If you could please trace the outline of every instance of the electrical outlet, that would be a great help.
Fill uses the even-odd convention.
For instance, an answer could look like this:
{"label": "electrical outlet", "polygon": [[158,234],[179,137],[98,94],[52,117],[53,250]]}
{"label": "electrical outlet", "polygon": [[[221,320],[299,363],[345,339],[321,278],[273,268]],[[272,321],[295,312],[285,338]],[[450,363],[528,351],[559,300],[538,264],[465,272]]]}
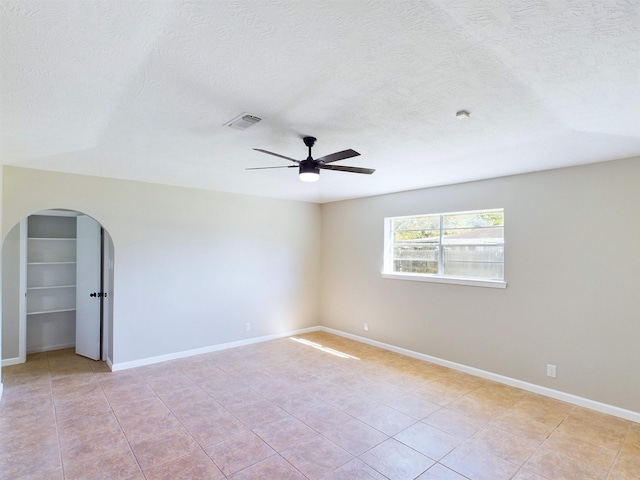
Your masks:
{"label": "electrical outlet", "polygon": [[547,376],[554,378],[556,378],[556,373],[557,373],[555,365],[548,364],[547,367]]}
{"label": "electrical outlet", "polygon": [[251,330],[251,325],[250,323],[246,323],[245,326],[245,331],[248,332]]}
{"label": "electrical outlet", "polygon": [[368,323],[364,323],[364,330],[367,331],[369,330],[369,326]]}

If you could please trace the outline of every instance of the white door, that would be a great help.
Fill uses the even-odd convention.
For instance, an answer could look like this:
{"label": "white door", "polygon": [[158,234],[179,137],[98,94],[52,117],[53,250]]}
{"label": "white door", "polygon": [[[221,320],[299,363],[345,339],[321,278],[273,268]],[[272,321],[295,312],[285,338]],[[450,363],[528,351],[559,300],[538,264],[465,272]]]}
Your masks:
{"label": "white door", "polygon": [[112,336],[113,314],[113,271],[114,267],[113,252],[113,243],[107,231],[103,230],[102,235],[103,255],[102,270],[103,278],[102,289],[104,293],[102,301],[102,327],[103,331],[102,340],[102,359],[112,363],[113,351],[111,341]]}
{"label": "white door", "polygon": [[18,338],[19,342],[18,357],[20,363],[26,363],[26,354],[27,346],[26,336],[27,325],[26,321],[27,315],[26,299],[27,295],[27,231],[28,223],[26,217],[20,223],[20,237],[19,256],[20,260],[19,283],[19,334]]}
{"label": "white door", "polygon": [[101,266],[100,225],[90,217],[83,215],[77,217],[76,303],[76,353],[94,360],[100,360],[100,328],[101,298],[102,294],[101,287]]}

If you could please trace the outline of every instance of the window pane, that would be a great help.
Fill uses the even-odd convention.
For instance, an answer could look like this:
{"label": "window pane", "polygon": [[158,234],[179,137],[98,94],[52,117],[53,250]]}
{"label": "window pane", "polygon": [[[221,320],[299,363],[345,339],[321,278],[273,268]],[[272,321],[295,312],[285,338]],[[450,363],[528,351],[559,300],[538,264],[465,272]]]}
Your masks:
{"label": "window pane", "polygon": [[481,212],[475,213],[453,214],[444,215],[443,227],[444,229],[453,228],[473,228],[497,226],[503,226],[503,211],[496,211],[494,212]]}
{"label": "window pane", "polygon": [[407,217],[401,218],[393,219],[393,231],[412,230],[422,230],[426,229],[429,230],[433,229],[440,230],[440,215],[428,215],[426,216]]}
{"label": "window pane", "polygon": [[504,246],[446,246],[443,253],[444,257],[444,275],[449,276],[473,277],[502,280],[504,277]]}
{"label": "window pane", "polygon": [[432,243],[439,242],[440,230],[440,216],[421,216],[419,217],[409,217],[394,219],[393,224],[394,242],[398,242],[415,241]]}
{"label": "window pane", "polygon": [[421,260],[438,261],[438,246],[422,245],[412,245],[410,246],[394,246],[394,259],[399,260]]}
{"label": "window pane", "polygon": [[433,246],[415,245],[413,246],[398,246],[394,247],[394,272],[420,273],[427,274],[438,274],[438,246]]}
{"label": "window pane", "polygon": [[439,230],[410,230],[408,231],[399,231],[394,233],[394,243],[438,243],[440,239],[440,234]]}
{"label": "window pane", "polygon": [[478,245],[474,246],[448,246],[444,247],[444,262],[454,262],[458,261],[465,262],[504,262],[504,246],[493,246]]}
{"label": "window pane", "polygon": [[448,229],[443,231],[443,244],[494,244],[498,243],[502,244],[504,241],[504,227],[500,226],[495,227],[475,228],[466,228]]}
{"label": "window pane", "polygon": [[394,272],[401,273],[409,273],[432,274],[438,274],[438,262],[433,262],[410,260],[394,260]]}
{"label": "window pane", "polygon": [[473,278],[479,278],[495,280],[504,280],[504,265],[497,263],[482,263],[456,262],[452,263],[444,262],[444,276],[466,277]]}

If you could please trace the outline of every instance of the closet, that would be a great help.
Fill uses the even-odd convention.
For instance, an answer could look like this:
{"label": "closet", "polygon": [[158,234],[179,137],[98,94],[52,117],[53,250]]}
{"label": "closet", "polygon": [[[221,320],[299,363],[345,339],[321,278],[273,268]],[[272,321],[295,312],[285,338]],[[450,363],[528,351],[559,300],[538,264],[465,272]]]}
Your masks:
{"label": "closet", "polygon": [[109,362],[113,357],[113,290],[114,246],[110,236],[93,218],[75,211],[63,210],[44,210],[26,217],[10,230],[3,244],[2,255],[2,345],[2,365],[12,365],[25,362],[27,353],[35,353],[74,347],[77,354],[96,360],[104,359]]}
{"label": "closet", "polygon": [[26,310],[27,318],[26,341],[27,352],[32,353],[74,347],[76,336],[76,216],[44,215],[30,215],[27,220],[26,280],[27,284],[26,299]]}
{"label": "closet", "polygon": [[[74,347],[77,354],[96,360],[106,357],[110,331],[104,332],[111,324],[112,300],[108,296],[107,289],[112,287],[112,243],[108,235],[95,220],[85,215],[64,210],[48,210],[28,217],[20,233],[25,236],[24,258],[25,304],[20,336],[21,352],[34,353]],[[21,361],[26,358],[19,354]]]}

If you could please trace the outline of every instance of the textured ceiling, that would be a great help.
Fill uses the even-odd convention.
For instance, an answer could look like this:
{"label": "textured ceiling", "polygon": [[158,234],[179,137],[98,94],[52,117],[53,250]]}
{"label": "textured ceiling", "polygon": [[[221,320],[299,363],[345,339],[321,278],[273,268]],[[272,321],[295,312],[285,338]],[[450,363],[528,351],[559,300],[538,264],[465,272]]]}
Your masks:
{"label": "textured ceiling", "polygon": [[[10,165],[317,202],[359,197],[640,155],[640,3],[636,0],[571,1],[551,0],[294,1],[1,1],[0,6],[0,161]],[[303,160],[307,152],[300,138],[308,134],[319,138],[313,152],[316,157],[353,147],[362,156],[337,163],[376,169],[372,176],[323,171],[319,182],[309,185],[298,180],[295,169],[245,171],[246,167],[285,165],[286,161],[251,150],[258,147]],[[245,111],[265,119],[244,132],[222,125]],[[463,108],[471,112],[471,118],[459,121],[454,114]]]}

